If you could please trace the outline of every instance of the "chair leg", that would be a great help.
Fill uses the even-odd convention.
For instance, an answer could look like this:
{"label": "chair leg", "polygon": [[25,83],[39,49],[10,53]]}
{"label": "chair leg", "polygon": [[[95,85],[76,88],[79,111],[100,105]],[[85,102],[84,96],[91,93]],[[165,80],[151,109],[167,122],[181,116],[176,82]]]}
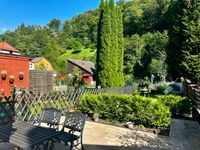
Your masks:
{"label": "chair leg", "polygon": [[74,141],[69,142],[71,143],[70,146],[70,150],[72,150],[74,143]]}
{"label": "chair leg", "polygon": [[81,137],[81,144],[80,142],[81,146],[81,150],[84,150],[82,139]]}

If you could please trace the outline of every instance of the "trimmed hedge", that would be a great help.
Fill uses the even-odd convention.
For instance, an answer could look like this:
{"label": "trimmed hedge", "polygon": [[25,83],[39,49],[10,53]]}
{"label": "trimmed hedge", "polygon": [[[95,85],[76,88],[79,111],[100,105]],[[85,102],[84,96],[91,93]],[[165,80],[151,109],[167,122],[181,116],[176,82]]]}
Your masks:
{"label": "trimmed hedge", "polygon": [[157,99],[162,102],[165,106],[169,107],[170,110],[173,115],[177,114],[180,115],[185,114],[183,113],[190,114],[191,112],[191,107],[192,107],[190,102],[189,101],[187,97],[184,97],[172,95],[154,95],[153,98]]}
{"label": "trimmed hedge", "polygon": [[80,104],[78,108],[78,109],[84,113],[88,113],[92,112],[99,113],[100,117],[100,118],[114,122],[123,122],[132,121],[136,124],[141,124],[145,126],[154,127],[166,127],[169,125],[170,119],[171,114],[169,108],[164,105],[160,101],[153,98],[146,98],[142,96],[136,95],[130,96],[132,95],[122,95],[110,94],[112,95],[105,94],[95,95],[87,94],[82,97]]}

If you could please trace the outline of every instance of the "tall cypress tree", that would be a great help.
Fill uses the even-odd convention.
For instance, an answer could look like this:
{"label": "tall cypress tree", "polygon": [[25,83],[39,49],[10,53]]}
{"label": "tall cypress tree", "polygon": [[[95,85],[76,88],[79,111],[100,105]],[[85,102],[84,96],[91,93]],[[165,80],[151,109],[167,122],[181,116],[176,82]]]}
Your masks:
{"label": "tall cypress tree", "polygon": [[[101,2],[100,9],[100,15],[98,28],[97,45],[97,86],[100,85],[103,87],[117,87],[123,85],[124,81],[123,72],[123,55],[124,49],[123,34],[122,18],[118,8],[114,5],[114,0],[110,0],[109,3],[102,0]],[[122,44],[123,46],[119,46],[119,44]]]}
{"label": "tall cypress tree", "polygon": [[111,86],[114,87],[118,87],[120,84],[119,74],[118,69],[119,68],[118,59],[119,54],[118,51],[118,24],[117,20],[118,22],[117,10],[114,3],[114,0],[110,0],[109,2],[109,6],[111,11],[110,10],[111,22],[111,43],[110,54],[112,57],[112,61],[111,65],[112,70],[111,70],[113,75],[112,77]]}
{"label": "tall cypress tree", "polygon": [[100,85],[101,83],[99,74],[102,69],[104,69],[101,67],[103,67],[100,62],[100,58],[101,46],[101,40],[102,42],[101,38],[101,34],[102,26],[103,20],[102,22],[104,14],[105,4],[104,0],[101,0],[100,6],[99,9],[100,14],[99,19],[98,25],[97,38],[97,49],[96,64],[96,75],[95,73],[96,81],[96,85]]}
{"label": "tall cypress tree", "polygon": [[111,66],[112,61],[110,53],[111,41],[111,24],[110,13],[110,9],[108,4],[107,1],[104,5],[103,10],[103,15],[101,25],[101,31],[100,36],[101,34],[100,41],[101,39],[100,44],[98,52],[99,57],[98,59],[97,78],[98,76],[97,82],[98,80],[97,85],[101,85],[103,87],[107,87],[111,86],[112,77]]}
{"label": "tall cypress tree", "polygon": [[119,81],[119,86],[125,85],[124,84],[124,66],[123,68],[124,60],[124,43],[123,28],[123,24],[122,17],[123,19],[122,14],[123,16],[122,11],[122,4],[124,3],[120,3],[120,4],[117,8],[117,14],[118,18],[117,22],[118,24],[118,36],[117,34],[118,38],[118,65],[119,79],[120,83]]}

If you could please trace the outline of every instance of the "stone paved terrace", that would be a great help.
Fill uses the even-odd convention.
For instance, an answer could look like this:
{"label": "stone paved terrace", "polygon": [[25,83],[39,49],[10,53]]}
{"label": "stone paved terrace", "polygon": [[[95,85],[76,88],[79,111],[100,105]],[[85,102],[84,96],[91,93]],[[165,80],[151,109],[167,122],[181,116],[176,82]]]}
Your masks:
{"label": "stone paved terrace", "polygon": [[[151,133],[143,132],[141,131],[131,130],[124,128],[117,127],[98,123],[87,121],[84,132],[84,139],[83,139],[85,150],[200,150],[200,126],[198,122],[193,121],[176,119],[172,119],[171,123],[170,132],[170,137],[164,136],[158,136]],[[0,150],[7,150],[12,149],[9,144],[5,144],[1,143],[0,146]],[[55,150],[60,150],[67,149],[63,144],[55,144]]]}

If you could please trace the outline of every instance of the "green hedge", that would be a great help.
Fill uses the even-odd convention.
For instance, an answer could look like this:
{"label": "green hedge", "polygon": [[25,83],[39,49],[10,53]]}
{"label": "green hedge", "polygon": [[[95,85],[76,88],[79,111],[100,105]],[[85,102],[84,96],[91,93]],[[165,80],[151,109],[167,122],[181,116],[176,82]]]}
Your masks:
{"label": "green hedge", "polygon": [[170,116],[171,114],[168,107],[167,107],[158,100],[157,100],[153,98],[146,98],[142,96],[136,95],[130,96],[132,95],[115,95],[117,94],[110,95],[106,94],[103,94],[99,95],[85,95],[83,96],[79,106],[78,109],[84,113],[96,112],[100,114],[100,118],[111,121],[119,122],[123,122],[132,121],[137,124],[141,124],[145,126],[156,127],[167,127],[169,124],[170,120]]}
{"label": "green hedge", "polygon": [[169,107],[170,110],[173,115],[176,114],[181,115],[185,113],[189,114],[191,111],[191,104],[188,99],[187,97],[178,96],[172,95],[154,95],[153,98],[157,99],[162,102],[165,106]]}

